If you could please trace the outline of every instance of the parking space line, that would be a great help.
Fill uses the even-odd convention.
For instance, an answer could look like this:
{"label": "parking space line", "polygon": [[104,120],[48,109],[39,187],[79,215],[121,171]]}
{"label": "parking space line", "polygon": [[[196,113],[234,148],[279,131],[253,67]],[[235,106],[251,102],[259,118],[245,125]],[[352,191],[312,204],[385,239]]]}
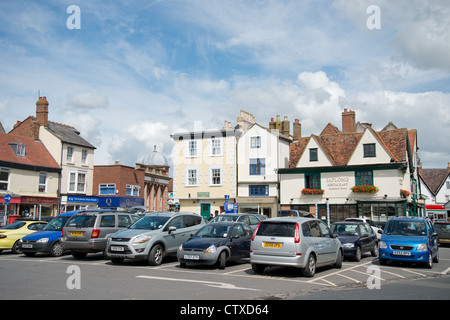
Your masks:
{"label": "parking space line", "polygon": [[415,274],[419,275],[423,277],[425,277],[427,276],[421,273],[416,272],[408,269],[401,269],[401,270]]}
{"label": "parking space line", "polygon": [[387,271],[385,269],[381,269],[382,272],[390,274],[396,276],[400,278],[405,278],[405,277],[399,274]]}
{"label": "parking space line", "polygon": [[355,279],[343,274],[339,273],[337,275],[348,279],[353,281],[357,283],[363,283],[360,281]]}
{"label": "parking space line", "polygon": [[367,272],[363,272],[358,270],[354,270],[352,271],[356,272],[366,275],[368,278],[369,276],[372,277],[377,278],[381,280],[382,281],[386,280],[382,278],[375,275],[368,274]]}

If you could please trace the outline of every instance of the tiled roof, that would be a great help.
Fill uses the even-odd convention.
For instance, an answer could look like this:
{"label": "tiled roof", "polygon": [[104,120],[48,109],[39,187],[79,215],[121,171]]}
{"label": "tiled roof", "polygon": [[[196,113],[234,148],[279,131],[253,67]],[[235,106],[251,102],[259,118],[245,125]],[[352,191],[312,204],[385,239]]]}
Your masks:
{"label": "tiled roof", "polygon": [[448,177],[449,173],[448,169],[422,169],[421,176],[422,179],[427,186],[430,191],[435,195],[436,195],[447,178]]}
{"label": "tiled roof", "polygon": [[73,127],[70,126],[49,121],[47,128],[64,142],[72,144],[86,147],[95,149],[96,147],[91,144],[80,136],[80,132]]}
{"label": "tiled roof", "polygon": [[[58,169],[60,168],[55,160],[48,151],[41,141],[34,140],[33,138],[24,137],[5,133],[0,133],[0,161],[8,162],[22,165]],[[25,157],[17,156],[9,144],[19,143],[26,145],[26,152]]]}

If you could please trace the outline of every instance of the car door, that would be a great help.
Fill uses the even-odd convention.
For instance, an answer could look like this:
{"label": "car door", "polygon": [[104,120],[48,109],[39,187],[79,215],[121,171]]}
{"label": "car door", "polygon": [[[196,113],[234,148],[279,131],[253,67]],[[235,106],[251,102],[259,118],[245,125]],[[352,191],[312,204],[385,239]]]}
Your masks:
{"label": "car door", "polygon": [[324,222],[319,220],[320,221],[317,221],[319,225],[321,234],[320,236],[320,240],[322,252],[322,254],[324,258],[324,262],[327,263],[334,262],[336,257],[337,249],[337,245],[335,240],[332,236],[332,232]]}
{"label": "car door", "polygon": [[438,238],[437,233],[432,223],[430,223],[432,222],[427,220],[426,223],[428,231],[429,246],[433,255],[434,256],[435,256],[437,251],[438,251]]}
{"label": "car door", "polygon": [[321,232],[318,220],[312,220],[314,221],[309,221],[309,225],[310,229],[309,237],[316,253],[317,257],[317,264],[320,265],[326,263],[327,259],[326,252],[326,247],[327,243],[325,238],[321,236]]}
{"label": "car door", "polygon": [[360,224],[358,227],[360,235],[360,240],[361,252],[363,253],[369,250],[370,246],[370,242],[369,233],[364,224]]}
{"label": "car door", "polygon": [[[186,231],[184,223],[183,215],[178,215],[171,219],[167,224],[163,232],[165,233],[164,238],[166,246],[166,252],[175,252],[180,245],[188,239],[186,235]],[[174,227],[177,229],[173,231],[168,231],[170,227]]]}
{"label": "car door", "polygon": [[231,231],[231,236],[230,243],[229,247],[231,252],[231,257],[234,259],[245,256],[246,255],[248,235],[246,231],[244,229],[244,225],[239,224],[235,224],[237,225],[234,225]]}

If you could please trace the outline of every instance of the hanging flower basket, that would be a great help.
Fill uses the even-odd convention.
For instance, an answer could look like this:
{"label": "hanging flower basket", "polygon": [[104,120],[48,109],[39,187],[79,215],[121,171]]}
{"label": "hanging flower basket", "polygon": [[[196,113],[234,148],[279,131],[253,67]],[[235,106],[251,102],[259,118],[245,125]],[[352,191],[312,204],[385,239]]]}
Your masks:
{"label": "hanging flower basket", "polygon": [[375,186],[371,185],[365,185],[361,186],[355,186],[350,189],[355,193],[375,193],[379,191],[379,188]]}
{"label": "hanging flower basket", "polygon": [[403,198],[407,198],[410,194],[410,192],[406,190],[401,189],[400,192],[400,196]]}
{"label": "hanging flower basket", "polygon": [[301,192],[302,194],[307,195],[320,195],[324,194],[324,190],[322,189],[316,189],[304,188]]}

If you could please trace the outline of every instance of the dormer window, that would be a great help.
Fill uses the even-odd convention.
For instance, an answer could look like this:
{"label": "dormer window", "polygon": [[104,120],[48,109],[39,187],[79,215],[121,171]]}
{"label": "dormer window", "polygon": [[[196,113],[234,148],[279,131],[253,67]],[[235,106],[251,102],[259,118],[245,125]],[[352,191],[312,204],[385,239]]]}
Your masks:
{"label": "dormer window", "polygon": [[9,145],[16,155],[16,156],[21,157],[25,157],[26,155],[26,145],[21,143],[9,143]]}

